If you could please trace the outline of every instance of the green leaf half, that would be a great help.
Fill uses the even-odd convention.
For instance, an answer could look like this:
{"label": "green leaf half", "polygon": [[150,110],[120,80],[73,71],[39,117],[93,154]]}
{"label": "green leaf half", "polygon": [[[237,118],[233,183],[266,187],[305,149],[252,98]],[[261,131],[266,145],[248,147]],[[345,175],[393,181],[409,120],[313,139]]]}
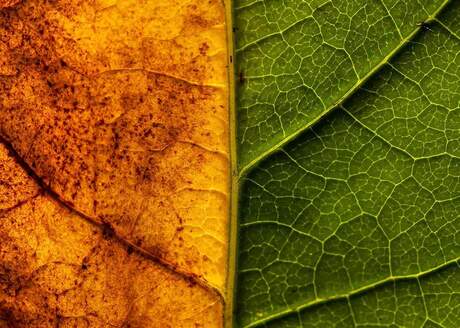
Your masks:
{"label": "green leaf half", "polygon": [[239,221],[238,324],[243,327],[458,327],[460,323],[460,102],[460,1],[399,1],[395,0],[363,1],[238,0],[235,4],[239,84],[237,92],[239,159]]}

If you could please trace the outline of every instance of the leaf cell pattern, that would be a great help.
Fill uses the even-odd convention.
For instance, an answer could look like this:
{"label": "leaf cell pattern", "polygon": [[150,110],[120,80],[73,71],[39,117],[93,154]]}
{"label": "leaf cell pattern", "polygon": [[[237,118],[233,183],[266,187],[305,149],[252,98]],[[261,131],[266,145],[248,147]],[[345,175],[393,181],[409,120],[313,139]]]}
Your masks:
{"label": "leaf cell pattern", "polygon": [[223,327],[226,290],[228,255],[229,127],[226,4],[220,0],[201,1],[197,0],[0,0],[0,327],[34,328],[63,327],[85,328],[130,327]]}
{"label": "leaf cell pattern", "polygon": [[[240,239],[238,317],[240,326],[247,327],[458,327],[460,320],[459,258],[460,254],[460,18],[460,4],[456,2],[381,1],[371,2],[315,1],[307,4],[291,1],[242,2],[238,5],[241,38],[239,42],[240,69],[249,72],[240,89],[240,138],[241,166]],[[290,41],[296,40],[299,51]],[[417,24],[428,19],[430,24]],[[324,112],[330,112],[316,122]]]}
{"label": "leaf cell pattern", "polygon": [[441,1],[343,1],[313,1],[309,2],[284,0],[256,1],[236,0],[237,50],[240,74],[245,75],[244,83],[240,85],[238,94],[239,150],[240,169],[244,171],[285,141],[291,139],[308,125],[333,108],[357,88],[409,40],[420,28],[419,24],[429,18],[441,7]]}

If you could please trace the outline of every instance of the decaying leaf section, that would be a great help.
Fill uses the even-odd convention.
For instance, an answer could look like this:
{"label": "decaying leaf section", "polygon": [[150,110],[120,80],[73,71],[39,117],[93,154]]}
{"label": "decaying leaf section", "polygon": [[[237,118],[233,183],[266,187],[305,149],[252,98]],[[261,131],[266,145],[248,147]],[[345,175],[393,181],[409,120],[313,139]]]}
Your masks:
{"label": "decaying leaf section", "polygon": [[2,144],[0,150],[0,189],[2,196],[0,207],[0,327],[184,327],[220,327],[222,306],[219,296],[143,257],[101,233],[101,229],[85,221],[55,201],[40,189],[15,161]]}
{"label": "decaying leaf section", "polygon": [[[0,135],[35,177],[24,176],[19,189],[7,187],[15,183],[16,175],[9,174],[21,170],[3,150],[0,174],[0,192],[2,248],[0,254],[0,316],[28,327],[46,327],[43,320],[66,327],[94,327],[110,325],[132,327],[192,326],[196,324],[208,327],[221,325],[221,299],[215,291],[224,292],[227,265],[228,159],[227,56],[224,6],[220,0],[200,1],[148,0],[144,1],[38,0],[20,2],[0,0]],[[115,233],[116,239],[104,234],[102,226]],[[144,323],[162,316],[165,322]],[[34,179],[38,181],[45,191],[36,186]],[[26,260],[16,264],[18,256]]]}

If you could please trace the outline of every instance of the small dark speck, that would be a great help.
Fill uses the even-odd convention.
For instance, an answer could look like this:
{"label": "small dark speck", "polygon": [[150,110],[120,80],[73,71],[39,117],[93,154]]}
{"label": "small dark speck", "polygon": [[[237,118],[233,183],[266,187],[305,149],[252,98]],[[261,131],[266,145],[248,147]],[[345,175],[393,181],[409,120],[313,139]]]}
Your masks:
{"label": "small dark speck", "polygon": [[105,239],[109,239],[113,237],[115,234],[114,230],[111,224],[107,222],[103,222],[105,223],[102,223],[102,230],[103,236]]}
{"label": "small dark speck", "polygon": [[426,31],[434,31],[431,28],[431,27],[430,23],[426,22],[420,22],[416,24],[418,25],[416,26],[418,26],[422,29]]}
{"label": "small dark speck", "polygon": [[245,81],[245,77],[243,72],[241,70],[239,73],[239,80],[240,84],[243,84]]}

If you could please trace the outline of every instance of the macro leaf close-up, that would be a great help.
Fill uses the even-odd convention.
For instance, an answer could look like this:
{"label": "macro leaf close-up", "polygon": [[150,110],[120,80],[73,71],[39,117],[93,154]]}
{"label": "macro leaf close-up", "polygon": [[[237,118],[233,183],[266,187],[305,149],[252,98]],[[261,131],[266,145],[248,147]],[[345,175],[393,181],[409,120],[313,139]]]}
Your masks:
{"label": "macro leaf close-up", "polygon": [[355,327],[460,328],[460,0],[0,0],[0,328],[157,328],[170,327],[237,328]]}

